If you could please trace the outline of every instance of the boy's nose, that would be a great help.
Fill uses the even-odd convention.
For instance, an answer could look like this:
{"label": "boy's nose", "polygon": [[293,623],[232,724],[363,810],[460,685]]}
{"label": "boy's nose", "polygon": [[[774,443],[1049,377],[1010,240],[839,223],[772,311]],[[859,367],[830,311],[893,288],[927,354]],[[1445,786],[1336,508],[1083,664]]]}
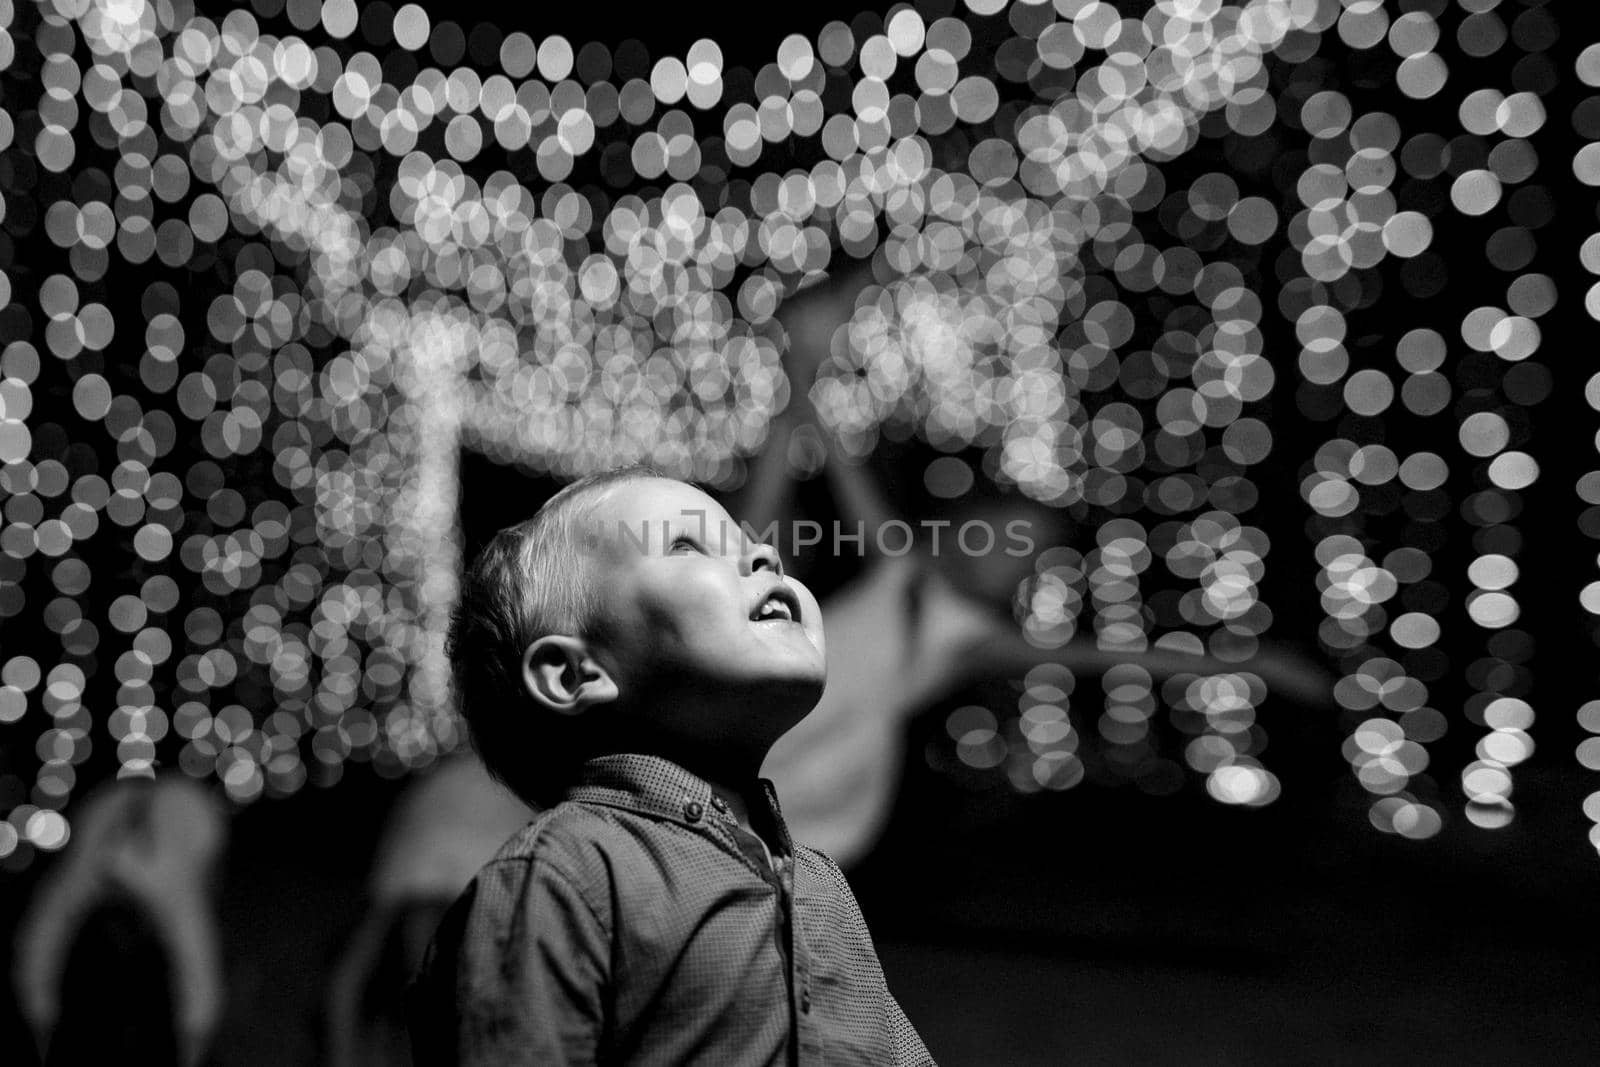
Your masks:
{"label": "boy's nose", "polygon": [[746,576],[763,570],[770,571],[780,578],[784,575],[781,559],[775,547],[764,543],[756,543],[750,547],[743,557],[743,571]]}

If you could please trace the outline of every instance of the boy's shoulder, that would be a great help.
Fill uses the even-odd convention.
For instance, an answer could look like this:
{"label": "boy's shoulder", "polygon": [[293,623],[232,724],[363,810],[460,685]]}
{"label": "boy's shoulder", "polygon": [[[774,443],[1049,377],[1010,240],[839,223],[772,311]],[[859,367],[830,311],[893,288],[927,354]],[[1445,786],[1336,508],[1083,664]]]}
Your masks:
{"label": "boy's shoulder", "polygon": [[827,896],[847,898],[853,903],[855,899],[853,891],[842,869],[833,858],[823,851],[796,841],[793,845],[793,853],[797,870],[807,873],[813,892],[819,892]]}
{"label": "boy's shoulder", "polygon": [[589,806],[566,800],[537,812],[534,818],[504,842],[489,861],[489,865],[551,865],[562,873],[573,875],[586,868],[602,849],[609,825],[608,815]]}

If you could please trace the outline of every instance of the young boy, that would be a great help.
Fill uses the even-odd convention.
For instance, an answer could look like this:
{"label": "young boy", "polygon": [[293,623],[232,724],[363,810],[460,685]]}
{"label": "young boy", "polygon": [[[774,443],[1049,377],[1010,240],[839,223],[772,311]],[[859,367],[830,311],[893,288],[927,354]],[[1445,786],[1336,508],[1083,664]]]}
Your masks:
{"label": "young boy", "polygon": [[464,712],[486,764],[525,799],[551,806],[502,848],[443,920],[412,995],[413,1052],[418,1064],[932,1064],[932,1059],[890,992],[851,889],[831,858],[789,839],[772,785],[757,774],[769,747],[817,704],[827,676],[818,603],[801,584],[785,577],[775,550],[750,540],[714,500],[689,485],[634,467],[582,479],[559,493],[530,520],[499,533],[466,574],[449,643]]}

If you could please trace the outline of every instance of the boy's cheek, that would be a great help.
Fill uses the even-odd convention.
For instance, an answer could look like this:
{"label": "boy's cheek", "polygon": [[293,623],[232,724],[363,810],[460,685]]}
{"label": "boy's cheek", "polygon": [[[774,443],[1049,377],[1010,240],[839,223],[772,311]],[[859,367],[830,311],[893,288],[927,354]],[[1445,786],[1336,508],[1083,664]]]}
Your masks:
{"label": "boy's cheek", "polygon": [[721,626],[741,615],[744,610],[737,585],[711,567],[680,566],[670,580],[647,576],[639,585],[639,601],[646,624],[656,633],[664,631],[670,633],[701,632]]}

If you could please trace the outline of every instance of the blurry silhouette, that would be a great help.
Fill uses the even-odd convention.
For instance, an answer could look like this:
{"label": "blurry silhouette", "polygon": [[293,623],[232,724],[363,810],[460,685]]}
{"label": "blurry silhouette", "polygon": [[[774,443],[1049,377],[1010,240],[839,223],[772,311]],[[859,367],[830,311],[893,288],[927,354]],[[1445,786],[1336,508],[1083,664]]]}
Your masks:
{"label": "blurry silhouette", "polygon": [[21,1011],[45,1064],[128,1062],[191,1065],[206,1061],[225,999],[215,908],[216,872],[228,829],[220,806],[205,788],[183,777],[111,781],[90,794],[73,814],[73,836],[63,856],[39,882],[18,931],[13,977]]}
{"label": "blurry silhouette", "polygon": [[[1313,706],[1330,704],[1332,677],[1305,657],[1267,645],[1245,662],[1225,662],[1213,656],[1174,648],[1102,647],[1091,637],[1079,637],[1060,649],[1041,649],[1027,642],[1010,612],[1019,584],[1033,574],[1033,558],[996,551],[974,556],[948,549],[955,528],[977,518],[1002,532],[1011,521],[1026,521],[1036,552],[1065,540],[1070,524],[1064,511],[981,484],[931,517],[947,521],[944,552],[933,552],[925,542],[901,557],[875,552],[883,525],[901,520],[865,464],[850,459],[820,425],[807,393],[839,327],[850,319],[858,292],[872,280],[864,266],[801,293],[785,303],[778,315],[788,334],[791,398],[730,511],[757,531],[792,516],[796,474],[823,472],[843,529],[851,537],[861,525],[865,570],[822,603],[827,639],[828,683],[818,708],[773,746],[763,770],[775,783],[795,839],[824,850],[847,869],[868,853],[887,822],[903,773],[908,719],[974,681],[1021,674],[1037,664],[1056,661],[1079,673],[1100,674],[1120,664],[1137,664],[1158,681],[1174,675],[1254,671],[1274,690]],[[897,531],[885,541],[898,547],[905,536]]]}
{"label": "blurry silhouette", "polygon": [[347,943],[332,976],[326,1020],[327,1061],[334,1067],[409,1065],[412,1061],[403,1010],[405,988],[417,970],[441,916],[498,848],[532,818],[534,811],[491,777],[479,759],[469,753],[447,757],[436,769],[415,778],[401,795],[385,829],[369,884],[370,909]]}

